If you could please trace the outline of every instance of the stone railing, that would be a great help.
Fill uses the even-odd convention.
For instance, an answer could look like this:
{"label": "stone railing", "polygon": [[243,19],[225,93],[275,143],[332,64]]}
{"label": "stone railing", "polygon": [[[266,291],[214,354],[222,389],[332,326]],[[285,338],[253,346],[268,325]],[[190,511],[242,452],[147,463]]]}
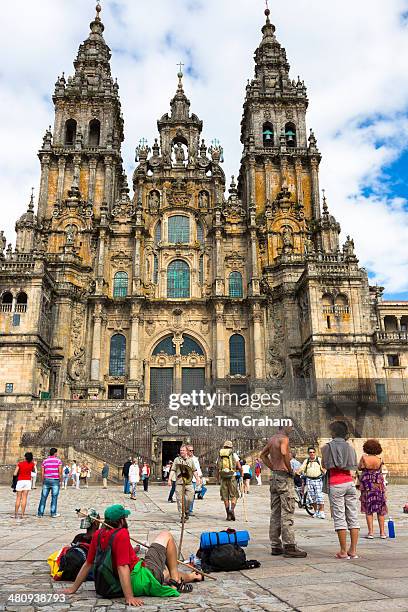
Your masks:
{"label": "stone railing", "polygon": [[386,332],[380,331],[375,333],[374,338],[375,343],[384,343],[382,342],[391,343],[406,343],[408,340],[408,332],[404,331],[398,331]]}
{"label": "stone railing", "polygon": [[323,306],[323,314],[332,314],[336,315],[349,314],[350,312],[350,307],[345,305],[340,306],[338,305],[325,305],[327,306]]}

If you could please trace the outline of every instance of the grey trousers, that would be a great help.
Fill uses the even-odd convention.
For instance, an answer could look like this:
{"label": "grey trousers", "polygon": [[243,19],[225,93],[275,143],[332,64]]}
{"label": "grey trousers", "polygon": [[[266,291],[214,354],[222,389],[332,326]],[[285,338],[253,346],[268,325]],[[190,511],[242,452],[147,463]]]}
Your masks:
{"label": "grey trousers", "polygon": [[349,529],[360,528],[359,520],[357,491],[353,482],[348,482],[342,484],[330,485],[329,490],[329,498],[332,516],[334,523],[334,527],[336,531]]}

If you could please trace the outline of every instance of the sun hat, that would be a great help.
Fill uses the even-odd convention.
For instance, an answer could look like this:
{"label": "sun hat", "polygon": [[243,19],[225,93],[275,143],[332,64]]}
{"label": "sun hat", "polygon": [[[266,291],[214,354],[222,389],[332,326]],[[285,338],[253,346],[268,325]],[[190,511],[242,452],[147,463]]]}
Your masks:
{"label": "sun hat", "polygon": [[87,529],[91,527],[93,523],[93,518],[99,518],[99,514],[98,513],[94,508],[90,508],[87,512],[88,516],[84,518],[81,519],[80,525],[80,529]]}
{"label": "sun hat", "polygon": [[233,448],[233,446],[232,441],[227,440],[227,441],[224,442],[224,448]]}

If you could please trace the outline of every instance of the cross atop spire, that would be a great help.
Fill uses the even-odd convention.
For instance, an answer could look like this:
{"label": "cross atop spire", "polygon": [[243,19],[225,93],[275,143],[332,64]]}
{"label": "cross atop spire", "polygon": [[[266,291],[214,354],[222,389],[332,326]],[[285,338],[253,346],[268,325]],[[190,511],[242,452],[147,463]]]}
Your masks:
{"label": "cross atop spire", "polygon": [[177,65],[179,68],[178,76],[180,79],[183,75],[182,67],[183,69],[184,65],[185,64],[180,61]]}

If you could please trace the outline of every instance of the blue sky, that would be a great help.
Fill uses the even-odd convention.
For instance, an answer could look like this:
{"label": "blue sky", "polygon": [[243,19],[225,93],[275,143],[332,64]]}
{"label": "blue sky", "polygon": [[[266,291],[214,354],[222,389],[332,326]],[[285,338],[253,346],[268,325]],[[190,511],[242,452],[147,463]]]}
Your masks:
{"label": "blue sky", "polygon": [[[321,187],[326,189],[330,209],[342,226],[342,240],[349,234],[353,237],[360,262],[370,273],[370,282],[386,287],[386,297],[408,298],[408,70],[408,0],[290,0],[273,0],[271,8],[277,36],[287,51],[293,79],[299,74],[307,86],[309,98],[308,127],[313,127],[323,156],[320,171]],[[253,52],[260,41],[264,4],[261,0],[104,0],[102,15],[105,26],[105,38],[113,51],[112,72],[118,79],[125,123],[124,161],[130,179],[134,166],[134,148],[143,136],[151,143],[156,135],[156,121],[167,109],[176,87],[177,62],[185,63],[185,89],[191,101],[191,108],[204,122],[203,134],[208,145],[214,137],[220,140],[224,148],[226,176],[237,175],[241,153],[240,124],[246,81],[253,76]],[[5,58],[0,73],[0,93],[2,146],[0,152],[0,181],[2,188],[0,227],[6,230],[8,241],[14,241],[14,223],[26,208],[33,184],[38,194],[39,166],[36,154],[46,127],[53,122],[51,98],[56,78],[63,71],[72,75],[72,63],[80,43],[88,34],[90,21],[94,14],[94,0],[15,0],[2,6],[1,57]]]}

